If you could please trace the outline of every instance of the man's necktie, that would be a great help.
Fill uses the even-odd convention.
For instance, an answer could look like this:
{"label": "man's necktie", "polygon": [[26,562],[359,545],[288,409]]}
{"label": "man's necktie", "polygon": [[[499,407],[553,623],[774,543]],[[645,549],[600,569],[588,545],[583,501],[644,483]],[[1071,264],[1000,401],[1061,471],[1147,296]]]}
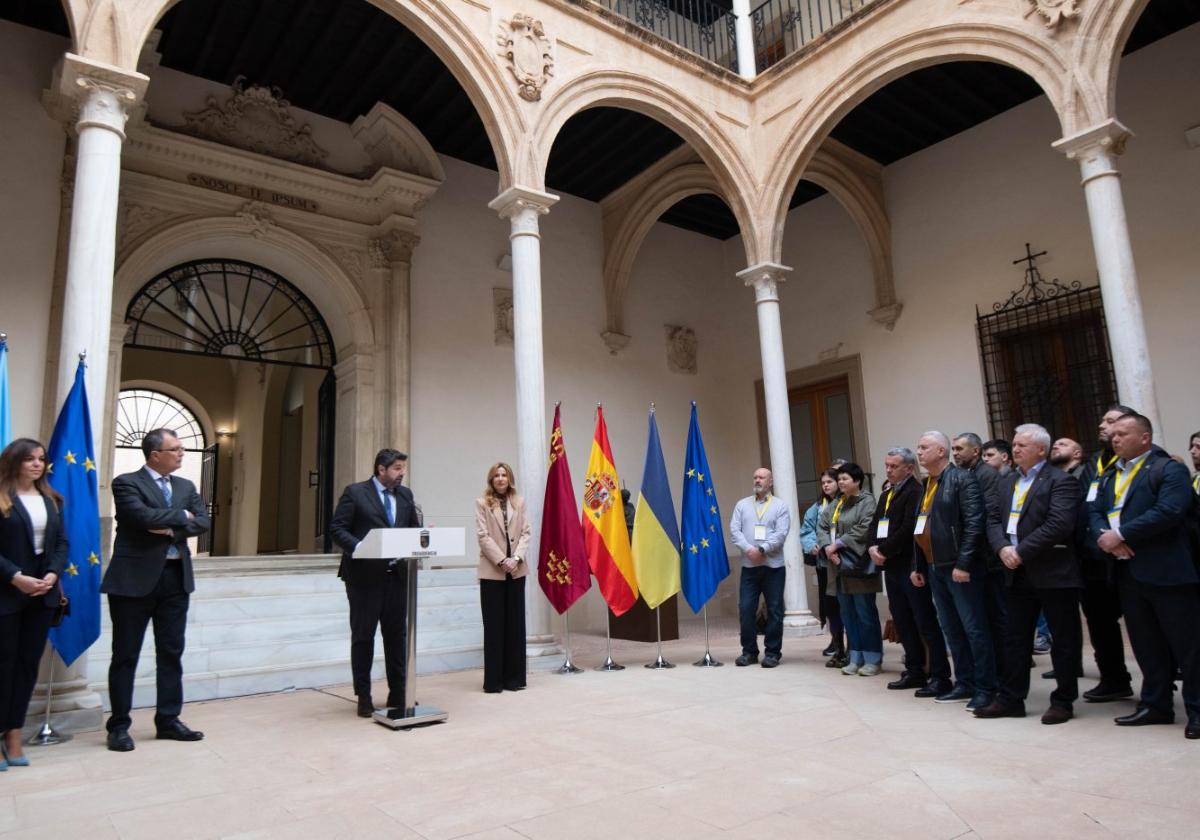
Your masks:
{"label": "man's necktie", "polygon": [[169,507],[172,503],[172,492],[169,478],[164,476],[165,477],[160,477],[159,482],[161,488],[166,502]]}
{"label": "man's necktie", "polygon": [[383,494],[385,512],[389,526],[394,526],[395,522],[394,503],[392,492],[385,490]]}

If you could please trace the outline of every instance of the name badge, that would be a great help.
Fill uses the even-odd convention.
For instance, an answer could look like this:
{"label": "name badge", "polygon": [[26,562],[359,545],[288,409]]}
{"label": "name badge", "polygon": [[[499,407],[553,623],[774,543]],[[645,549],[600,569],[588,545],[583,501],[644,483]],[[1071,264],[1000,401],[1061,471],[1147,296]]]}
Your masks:
{"label": "name badge", "polygon": [[928,518],[928,514],[918,514],[914,530],[914,535],[919,535],[924,534]]}
{"label": "name badge", "polygon": [[754,527],[754,540],[758,542],[767,541],[767,525],[757,524]]}
{"label": "name badge", "polygon": [[877,527],[877,532],[876,537],[879,539],[883,539],[888,537],[890,520],[887,518],[883,518],[879,520]]}
{"label": "name badge", "polygon": [[1121,509],[1115,509],[1108,512],[1107,517],[1111,528],[1119,531],[1121,519]]}
{"label": "name badge", "polygon": [[837,530],[836,526],[832,526],[830,532],[830,536],[831,542],[836,542],[838,538]]}
{"label": "name badge", "polygon": [[1009,535],[1016,535],[1021,514],[1017,511],[1010,511],[1006,532]]}
{"label": "name badge", "polygon": [[1093,502],[1097,498],[1099,489],[1099,480],[1097,479],[1090,483],[1086,499],[1087,502]]}

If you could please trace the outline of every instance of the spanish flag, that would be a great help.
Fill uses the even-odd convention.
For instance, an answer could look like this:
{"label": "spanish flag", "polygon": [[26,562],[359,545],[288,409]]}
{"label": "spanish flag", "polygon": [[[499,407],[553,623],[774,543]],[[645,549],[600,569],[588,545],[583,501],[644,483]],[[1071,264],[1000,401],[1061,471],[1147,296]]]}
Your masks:
{"label": "spanish flag", "polygon": [[594,439],[586,471],[582,509],[582,524],[588,563],[597,580],[602,595],[614,614],[622,615],[637,602],[638,590],[620,493],[620,484],[609,442],[602,409],[598,407]]}
{"label": "spanish flag", "polygon": [[647,449],[642,484],[637,503],[632,538],[632,557],[641,596],[652,610],[680,591],[680,541],[666,469],[653,407],[649,413]]}

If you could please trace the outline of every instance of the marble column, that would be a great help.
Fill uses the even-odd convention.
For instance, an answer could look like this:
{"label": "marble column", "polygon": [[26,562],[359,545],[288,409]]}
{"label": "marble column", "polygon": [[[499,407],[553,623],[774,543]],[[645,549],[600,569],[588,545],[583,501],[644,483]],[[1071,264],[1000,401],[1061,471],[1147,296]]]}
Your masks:
{"label": "marble column", "polygon": [[732,11],[735,16],[735,41],[737,60],[737,72],[744,79],[753,80],[757,74],[751,14],[752,10],[750,0],[732,0]]}
{"label": "marble column", "polygon": [[785,600],[785,631],[792,635],[808,635],[820,632],[819,623],[809,608],[805,572],[799,544],[800,514],[798,507],[791,424],[779,302],[778,287],[792,269],[775,263],[759,263],[736,274],[746,285],[754,288],[757,309],[769,451],[776,495],[788,502],[792,525],[784,547],[786,569]]}
{"label": "marble column", "polygon": [[[87,355],[86,385],[93,424],[93,450],[98,460],[111,450],[99,437],[103,432],[109,386],[110,334],[117,225],[118,194],[125,126],[130,110],[142,100],[149,78],[67,53],[58,69],[49,99],[52,110],[72,127],[75,134],[75,169],[55,394],[57,406],[61,406],[72,386],[81,352]],[[49,649],[42,663],[28,725],[38,725],[45,710],[46,681],[53,666],[53,691],[50,703],[54,725],[70,732],[98,728],[102,722],[101,696],[89,689],[86,652],[68,667]]]}
{"label": "marble column", "polygon": [[382,419],[385,424],[384,445],[398,448],[406,453],[410,452],[411,327],[410,298],[411,263],[413,251],[420,241],[420,237],[410,231],[393,230],[371,240],[369,251],[372,266],[383,274],[382,323],[386,325],[382,332],[386,351],[384,393],[386,401],[385,415]]}
{"label": "marble column", "polygon": [[1161,425],[1140,294],[1116,160],[1132,133],[1114,118],[1056,142],[1052,146],[1080,165],[1084,190],[1120,401],[1133,407],[1152,421],[1156,437],[1161,441]]}
{"label": "marble column", "polygon": [[[510,231],[513,287],[513,320],[517,429],[517,481],[525,500],[532,533],[527,559],[531,581],[535,581],[548,456],[543,356],[541,276],[539,219],[558,200],[557,196],[513,185],[488,204],[510,222]],[[549,656],[560,651],[554,635],[552,608],[535,582],[526,588],[527,652],[530,657]]]}

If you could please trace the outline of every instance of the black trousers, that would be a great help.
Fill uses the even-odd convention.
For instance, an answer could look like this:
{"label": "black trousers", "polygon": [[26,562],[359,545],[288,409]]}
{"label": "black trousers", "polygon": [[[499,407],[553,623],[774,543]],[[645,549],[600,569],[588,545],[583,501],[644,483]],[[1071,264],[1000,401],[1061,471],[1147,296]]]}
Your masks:
{"label": "black trousers", "polygon": [[1121,599],[1115,584],[1102,577],[1085,577],[1081,600],[1081,604],[1101,681],[1106,686],[1119,687],[1131,685],[1132,679],[1125,662],[1125,646],[1120,624],[1122,613]]}
{"label": "black trousers", "polygon": [[819,618],[823,626],[827,623],[830,634],[836,640],[844,635],[844,626],[842,621],[840,604],[836,596],[827,594],[828,580],[828,567],[817,565],[816,570],[818,589]]}
{"label": "black trousers", "polygon": [[1003,568],[999,569],[989,569],[986,575],[984,586],[984,597],[988,627],[993,645],[997,676],[1005,673],[1006,667],[1005,641],[1008,622],[1006,595],[1006,580]]}
{"label": "black trousers", "polygon": [[1030,685],[1030,667],[1039,615],[1044,611],[1052,639],[1050,653],[1057,684],[1051,695],[1051,705],[1070,710],[1078,694],[1078,668],[1082,647],[1082,629],[1079,614],[1080,591],[1075,588],[1051,589],[1035,588],[1030,584],[1026,570],[1020,567],[1014,574],[1011,584],[1006,591],[1007,627],[1004,639],[1006,665],[1002,672],[998,701],[1005,704],[1023,702],[1028,696]]}
{"label": "black trousers", "polygon": [[1182,693],[1185,707],[1189,714],[1200,714],[1200,585],[1155,586],[1134,580],[1126,562],[1117,566],[1116,577],[1127,628],[1135,657],[1143,676],[1139,707],[1144,707],[1168,714],[1173,714],[1173,693],[1176,665],[1183,671]]}
{"label": "black trousers", "polygon": [[484,638],[484,667],[483,688],[488,691],[496,691],[505,688],[513,690],[526,686],[525,577],[514,578],[507,573],[505,580],[480,579],[480,598]]}
{"label": "black trousers", "polygon": [[54,610],[46,608],[43,598],[25,598],[26,603],[19,611],[0,616],[0,731],[22,728],[36,682],[39,663],[45,647]]}
{"label": "black trousers", "polygon": [[905,660],[905,673],[919,678],[950,681],[951,673],[944,636],[938,621],[930,586],[916,588],[912,583],[908,571],[898,564],[898,571],[885,570],[884,577],[890,611],[904,650]]}
{"label": "black trousers", "polygon": [[110,594],[108,598],[112,627],[112,656],[108,676],[111,711],[107,724],[107,730],[129,727],[136,670],[147,626],[152,623],[154,632],[156,660],[156,725],[178,718],[183,704],[182,670],[186,625],[190,597],[184,588],[181,564],[168,561],[154,590],[148,596],[134,597]]}
{"label": "black trousers", "polygon": [[351,662],[354,692],[358,697],[369,697],[371,693],[371,671],[374,659],[376,629],[382,636],[384,652],[385,670],[388,685],[387,707],[404,707],[405,701],[407,650],[407,577],[402,564],[379,578],[366,581],[346,582],[351,634]]}

